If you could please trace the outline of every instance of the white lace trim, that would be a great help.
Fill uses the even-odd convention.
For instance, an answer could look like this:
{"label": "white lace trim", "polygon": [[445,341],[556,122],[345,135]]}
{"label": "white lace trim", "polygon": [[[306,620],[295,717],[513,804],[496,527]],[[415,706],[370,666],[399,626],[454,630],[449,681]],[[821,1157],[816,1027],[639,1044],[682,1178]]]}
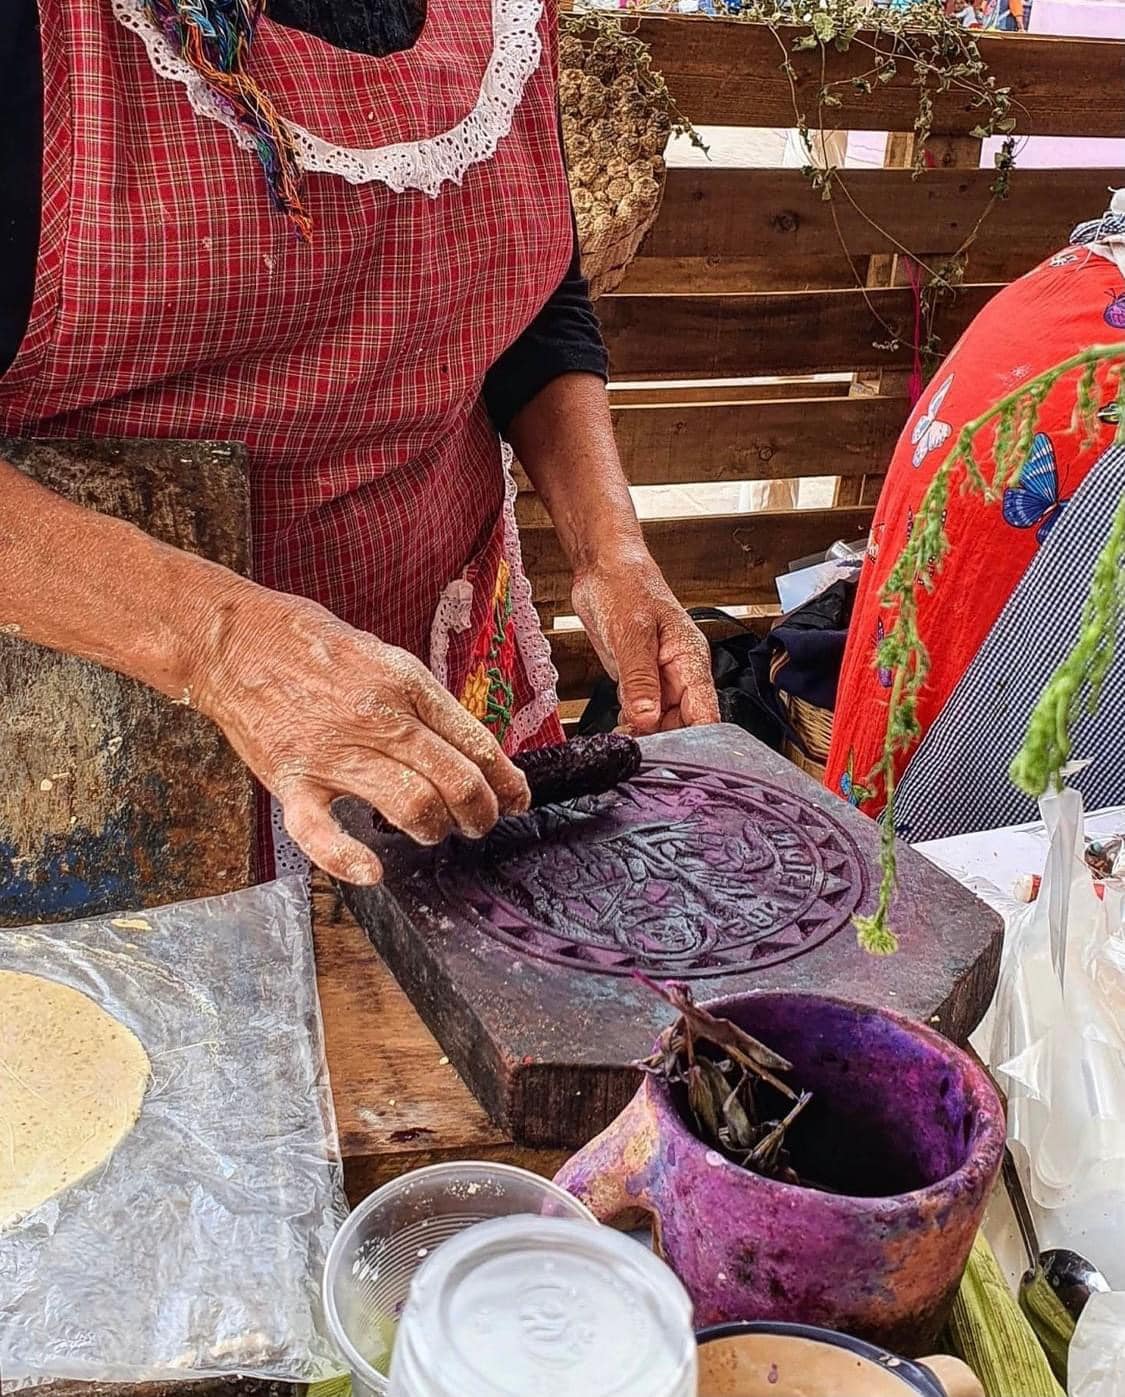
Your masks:
{"label": "white lace trim", "polygon": [[524,570],[515,509],[517,491],[513,469],[514,456],[510,445],[502,443],[502,463],[506,479],[506,498],[504,512],[504,553],[510,569],[515,638],[534,697],[531,702],[514,714],[504,742],[505,751],[510,755],[536,735],[543,724],[559,707],[557,692],[558,676],[534,603],[532,588]]}
{"label": "white lace trim", "polygon": [[462,577],[449,584],[439,601],[431,629],[430,671],[443,688],[449,690],[448,657],[450,638],[453,633],[463,633],[470,625],[474,592],[471,584]]}
{"label": "white lace trim", "polygon": [[[414,189],[435,197],[447,182],[461,183],[470,166],[492,158],[501,140],[508,135],[526,85],[539,66],[542,48],[539,32],[544,0],[492,0],[493,46],[475,107],[461,122],[447,131],[416,141],[366,149],[341,147],[291,121],[285,121],[296,145],[301,166],[305,171],[337,175],[354,184],[382,182],[398,193]],[[206,84],[204,78],[171,48],[163,34],[142,8],[142,0],[110,0],[116,18],[142,39],[156,74],[183,85],[196,114],[224,125],[247,151],[253,148],[252,139]]]}

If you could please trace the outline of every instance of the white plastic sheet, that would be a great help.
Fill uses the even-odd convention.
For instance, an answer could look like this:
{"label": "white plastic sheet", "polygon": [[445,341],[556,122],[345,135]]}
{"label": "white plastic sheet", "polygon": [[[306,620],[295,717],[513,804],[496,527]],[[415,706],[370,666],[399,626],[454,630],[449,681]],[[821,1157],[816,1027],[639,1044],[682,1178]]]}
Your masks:
{"label": "white plastic sheet", "polygon": [[1080,794],[1069,790],[1045,799],[1040,809],[1050,834],[1050,847],[1040,895],[1035,903],[1015,909],[1009,917],[998,991],[986,1030],[988,1060],[1009,1100],[1009,1137],[1035,1211],[1043,1245],[1067,1245],[1086,1254],[1117,1289],[1125,1289],[1125,936],[1120,892],[1110,886],[1100,899],[1083,858],[1083,814]]}
{"label": "white plastic sheet", "polygon": [[1085,1307],[1070,1346],[1068,1364],[1068,1397],[1125,1397],[1125,1293],[1095,1294]]}
{"label": "white plastic sheet", "polygon": [[154,1068],[138,1122],[103,1166],[0,1235],[0,1369],[7,1389],[52,1379],[131,1382],[240,1374],[308,1381],[339,1371],[320,1322],[318,1287],[328,1246],[346,1210],[316,990],[307,893],[299,880],[287,880],[221,897],[125,916],[0,932],[0,968],[45,976],[87,994],[139,1036]]}

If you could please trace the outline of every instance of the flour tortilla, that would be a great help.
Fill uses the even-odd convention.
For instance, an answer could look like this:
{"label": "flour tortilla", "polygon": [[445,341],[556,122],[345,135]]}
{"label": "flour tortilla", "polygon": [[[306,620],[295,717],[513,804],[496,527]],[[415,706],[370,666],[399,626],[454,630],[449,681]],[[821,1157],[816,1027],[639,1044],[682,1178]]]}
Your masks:
{"label": "flour tortilla", "polygon": [[150,1063],[142,1044],[133,1033],[84,994],[59,983],[33,975],[0,971],[0,1232],[103,1164],[137,1121],[150,1075]]}

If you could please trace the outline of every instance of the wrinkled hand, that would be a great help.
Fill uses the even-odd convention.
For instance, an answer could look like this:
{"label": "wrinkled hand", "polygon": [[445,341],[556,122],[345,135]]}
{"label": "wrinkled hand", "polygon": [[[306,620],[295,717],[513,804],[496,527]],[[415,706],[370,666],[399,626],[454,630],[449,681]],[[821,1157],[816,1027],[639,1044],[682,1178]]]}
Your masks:
{"label": "wrinkled hand", "polygon": [[651,556],[643,551],[600,563],[576,575],[573,596],[574,605],[608,674],[618,682],[623,721],[639,735],[719,721],[718,702],[711,675],[709,648],[703,636],[675,598]]}
{"label": "wrinkled hand", "polygon": [[421,844],[435,844],[455,829],[472,838],[483,837],[501,815],[528,809],[528,785],[488,731],[459,705],[414,657],[354,629],[314,603],[247,584],[217,618],[190,688],[193,703],[219,724],[240,756],[282,805],[288,833],[310,859],[328,873],[353,884],[378,883],[383,869],[374,853],[344,833],[331,814],[331,801],[342,795],[354,795],[373,805],[385,818]]}

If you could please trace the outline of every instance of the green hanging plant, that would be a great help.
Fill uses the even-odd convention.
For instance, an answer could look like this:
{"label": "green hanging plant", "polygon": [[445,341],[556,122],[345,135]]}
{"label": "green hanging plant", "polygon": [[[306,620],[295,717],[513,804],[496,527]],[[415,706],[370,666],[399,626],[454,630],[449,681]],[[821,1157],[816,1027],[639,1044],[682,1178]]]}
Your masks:
{"label": "green hanging plant", "polygon": [[[885,796],[880,860],[882,875],[875,913],[855,920],[860,946],[874,955],[894,954],[899,944],[891,926],[891,907],[897,880],[895,817],[895,759],[921,736],[916,703],[929,673],[929,656],[917,625],[918,588],[933,591],[950,546],[944,527],[955,482],[963,493],[976,493],[992,504],[1001,501],[1005,489],[1017,484],[1030,452],[1040,407],[1059,381],[1076,373],[1074,424],[1091,444],[1098,429],[1097,371],[1108,364],[1116,378],[1114,402],[1118,445],[1125,442],[1125,344],[1088,347],[1033,378],[963,428],[956,445],[936,473],[917,512],[911,537],[887,579],[881,599],[895,617],[878,649],[875,664],[892,671],[884,748],[868,784],[881,780]],[[1095,707],[1112,660],[1117,626],[1125,607],[1125,496],[1097,561],[1079,635],[1071,652],[1055,672],[1034,708],[1022,747],[1011,764],[1011,778],[1018,787],[1036,799],[1061,782],[1070,752],[1070,733],[1082,710]],[[974,452],[980,431],[995,423],[994,466],[989,479]]]}

